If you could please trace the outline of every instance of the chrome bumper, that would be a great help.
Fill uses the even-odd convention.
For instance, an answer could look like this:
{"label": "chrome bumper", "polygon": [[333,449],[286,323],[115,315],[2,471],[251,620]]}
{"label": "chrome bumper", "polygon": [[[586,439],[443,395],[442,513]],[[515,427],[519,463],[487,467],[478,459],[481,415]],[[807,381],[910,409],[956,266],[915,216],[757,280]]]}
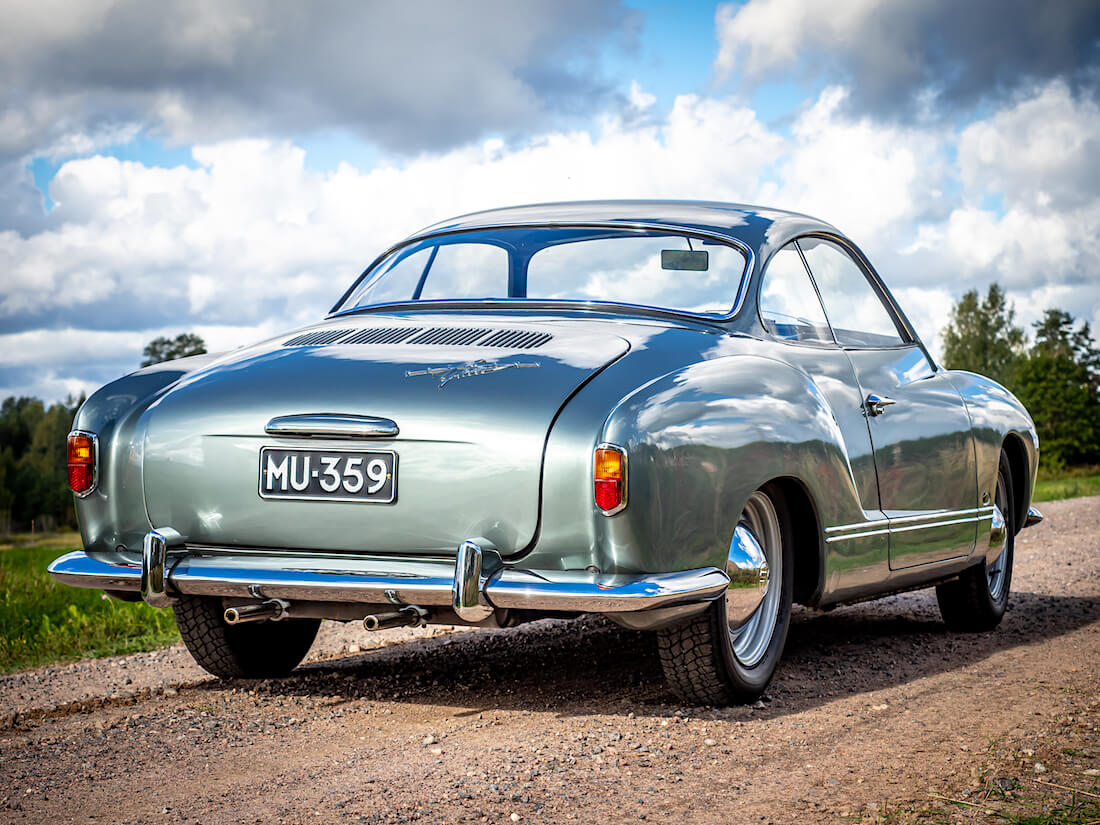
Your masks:
{"label": "chrome bumper", "polygon": [[187,549],[172,531],[160,530],[146,536],[142,566],[101,561],[79,550],[56,559],[48,570],[57,581],[73,586],[140,593],[148,603],[163,607],[179,594],[206,596],[433,606],[452,608],[465,621],[481,621],[496,608],[528,609],[544,611],[608,613],[631,612],[712,600],[724,594],[730,582],[728,575],[715,567],[668,573],[625,575],[592,574],[585,571],[534,571],[504,566],[483,575],[481,549],[476,542],[464,542],[454,562],[437,560],[355,560],[305,555],[281,556]]}

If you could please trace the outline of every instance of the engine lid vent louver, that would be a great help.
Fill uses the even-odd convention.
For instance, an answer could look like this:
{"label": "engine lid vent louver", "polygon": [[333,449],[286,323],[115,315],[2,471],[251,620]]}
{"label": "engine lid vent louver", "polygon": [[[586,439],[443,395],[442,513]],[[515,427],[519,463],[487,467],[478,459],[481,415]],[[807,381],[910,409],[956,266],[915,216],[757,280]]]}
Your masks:
{"label": "engine lid vent louver", "polygon": [[540,347],[554,339],[551,333],[509,329],[469,328],[380,327],[361,329],[337,329],[314,331],[295,336],[283,342],[284,347],[339,345],[381,345],[406,344],[436,346],[478,346],[513,349],[532,349]]}
{"label": "engine lid vent louver", "polygon": [[340,341],[341,344],[393,344],[402,342],[423,330],[423,328],[406,328],[371,328],[360,330],[353,335]]}
{"label": "engine lid vent louver", "polygon": [[472,344],[492,331],[488,329],[462,328],[429,328],[407,342],[413,344],[444,346],[450,346],[455,345],[459,346]]}
{"label": "engine lid vent louver", "polygon": [[553,336],[549,333],[536,332],[523,330],[498,330],[484,340],[479,341],[478,346],[524,349],[537,348],[551,340]]}
{"label": "engine lid vent louver", "polygon": [[290,339],[284,342],[283,346],[318,346],[330,344],[342,337],[356,331],[352,329],[331,329],[306,333]]}

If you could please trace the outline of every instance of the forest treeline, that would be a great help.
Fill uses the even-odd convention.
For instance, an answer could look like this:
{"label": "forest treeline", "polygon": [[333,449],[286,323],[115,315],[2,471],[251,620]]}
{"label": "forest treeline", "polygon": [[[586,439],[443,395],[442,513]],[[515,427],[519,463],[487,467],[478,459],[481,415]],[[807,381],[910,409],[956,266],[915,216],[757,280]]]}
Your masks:
{"label": "forest treeline", "polygon": [[[50,531],[59,527],[76,525],[75,514],[67,478],[67,439],[77,411],[84,400],[82,396],[46,406],[40,399],[29,397],[8,397],[0,405],[0,536],[6,536],[13,531],[40,530]],[[142,366],[206,352],[202,338],[189,332],[173,338],[158,337],[144,347]]]}

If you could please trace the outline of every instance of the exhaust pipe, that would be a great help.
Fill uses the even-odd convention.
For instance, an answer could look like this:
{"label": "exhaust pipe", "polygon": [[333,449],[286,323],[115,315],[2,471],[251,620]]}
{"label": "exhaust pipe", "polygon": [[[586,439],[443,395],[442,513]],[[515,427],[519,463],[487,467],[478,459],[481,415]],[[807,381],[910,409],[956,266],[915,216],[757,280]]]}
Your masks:
{"label": "exhaust pipe", "polygon": [[414,627],[423,625],[428,615],[428,611],[420,606],[408,605],[395,611],[368,615],[363,620],[363,626],[368,631],[374,631],[397,627],[410,626]]}
{"label": "exhaust pipe", "polygon": [[281,599],[270,599],[260,603],[243,605],[227,608],[224,612],[224,621],[230,625],[234,625],[268,620],[277,621],[286,617],[290,606],[289,602]]}

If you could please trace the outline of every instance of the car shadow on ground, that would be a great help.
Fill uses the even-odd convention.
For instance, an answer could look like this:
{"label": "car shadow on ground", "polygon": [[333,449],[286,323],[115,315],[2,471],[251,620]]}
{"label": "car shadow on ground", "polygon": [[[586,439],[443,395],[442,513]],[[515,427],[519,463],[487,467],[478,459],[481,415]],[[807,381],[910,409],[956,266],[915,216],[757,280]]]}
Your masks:
{"label": "car shadow on ground", "polygon": [[[1100,620],[1100,599],[1014,592],[1010,612],[998,630],[975,634],[951,633],[940,620],[932,590],[824,612],[795,609],[783,661],[762,706],[715,709],[686,707],[666,688],[656,651],[654,634],[628,631],[595,616],[572,620],[546,620],[510,629],[467,632],[408,641],[348,657],[306,664],[286,679],[239,682],[260,695],[327,697],[350,701],[377,700],[463,708],[453,715],[496,710],[552,711],[566,716],[597,714],[669,715],[679,710],[687,715],[732,718],[769,718],[803,711],[846,695],[868,693],[979,663],[997,652],[1044,641]],[[218,689],[226,683],[211,682],[200,689]]]}

